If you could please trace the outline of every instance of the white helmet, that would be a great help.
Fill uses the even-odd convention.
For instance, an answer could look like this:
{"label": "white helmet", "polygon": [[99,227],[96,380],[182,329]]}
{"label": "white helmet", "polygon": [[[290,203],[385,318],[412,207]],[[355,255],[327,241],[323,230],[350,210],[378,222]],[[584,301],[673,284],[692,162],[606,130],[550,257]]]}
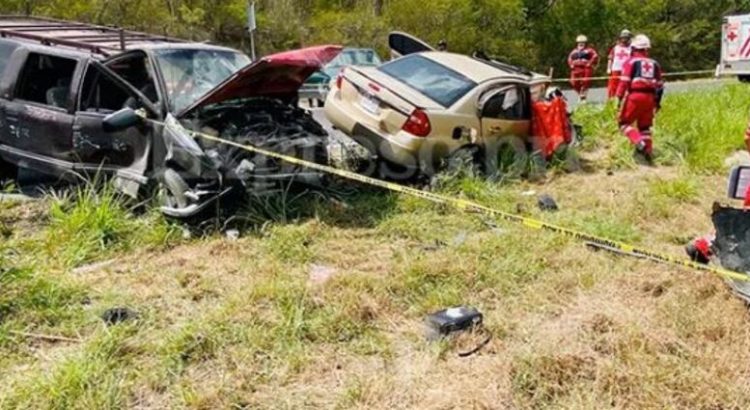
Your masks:
{"label": "white helmet", "polygon": [[557,87],[551,87],[546,90],[545,94],[545,98],[547,101],[551,101],[557,97],[561,97],[564,98],[564,95],[561,90]]}
{"label": "white helmet", "polygon": [[584,35],[578,35],[576,39],[576,43],[588,43],[588,38]]}
{"label": "white helmet", "polygon": [[649,38],[645,35],[644,34],[640,34],[636,36],[635,37],[632,42],[632,47],[635,49],[650,49],[651,47],[651,42]]}
{"label": "white helmet", "polygon": [[619,38],[631,38],[633,37],[632,32],[627,29],[623,29],[625,30],[622,30],[619,36]]}

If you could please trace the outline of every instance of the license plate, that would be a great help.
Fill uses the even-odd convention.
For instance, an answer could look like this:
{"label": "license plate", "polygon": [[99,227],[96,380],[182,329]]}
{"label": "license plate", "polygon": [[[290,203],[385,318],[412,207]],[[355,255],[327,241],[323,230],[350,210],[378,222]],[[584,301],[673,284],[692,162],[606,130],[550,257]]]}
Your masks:
{"label": "license plate", "polygon": [[360,101],[360,104],[363,109],[371,114],[376,115],[380,115],[380,101],[376,97],[369,95],[363,95]]}

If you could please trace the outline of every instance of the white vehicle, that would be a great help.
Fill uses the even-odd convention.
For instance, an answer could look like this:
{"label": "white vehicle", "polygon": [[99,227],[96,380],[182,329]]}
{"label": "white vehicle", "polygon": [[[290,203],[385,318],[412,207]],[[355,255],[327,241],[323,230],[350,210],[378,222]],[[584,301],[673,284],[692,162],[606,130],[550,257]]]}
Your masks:
{"label": "white vehicle", "polygon": [[722,27],[722,38],[721,59],[716,72],[716,76],[729,76],[736,75],[742,82],[750,82],[750,14],[734,15],[725,17]]}

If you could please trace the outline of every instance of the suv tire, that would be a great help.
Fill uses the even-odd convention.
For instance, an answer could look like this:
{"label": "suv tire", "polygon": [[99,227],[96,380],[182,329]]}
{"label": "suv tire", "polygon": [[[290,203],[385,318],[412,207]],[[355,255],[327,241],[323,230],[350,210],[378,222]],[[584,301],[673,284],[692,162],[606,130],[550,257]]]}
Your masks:
{"label": "suv tire", "polygon": [[0,181],[7,179],[12,180],[16,179],[18,174],[18,168],[14,165],[6,161],[0,157]]}

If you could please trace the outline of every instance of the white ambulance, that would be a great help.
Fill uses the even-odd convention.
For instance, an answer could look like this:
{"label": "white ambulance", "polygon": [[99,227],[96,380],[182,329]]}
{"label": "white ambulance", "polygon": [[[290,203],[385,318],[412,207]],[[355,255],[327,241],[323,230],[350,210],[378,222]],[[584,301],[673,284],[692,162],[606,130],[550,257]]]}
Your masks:
{"label": "white ambulance", "polygon": [[722,27],[722,38],[721,59],[716,72],[716,76],[729,76],[736,75],[742,82],[750,82],[750,14],[725,16]]}

